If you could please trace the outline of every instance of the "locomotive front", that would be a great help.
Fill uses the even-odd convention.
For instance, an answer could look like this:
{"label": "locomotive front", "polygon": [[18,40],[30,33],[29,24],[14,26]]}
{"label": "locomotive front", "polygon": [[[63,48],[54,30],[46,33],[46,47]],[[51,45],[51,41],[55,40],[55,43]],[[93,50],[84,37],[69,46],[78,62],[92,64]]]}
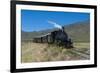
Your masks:
{"label": "locomotive front", "polygon": [[65,31],[64,27],[61,27],[63,28],[53,32],[52,31],[52,35],[55,37],[53,37],[54,43],[58,44],[59,46],[63,46],[67,48],[72,48],[73,47],[73,43],[71,39]]}

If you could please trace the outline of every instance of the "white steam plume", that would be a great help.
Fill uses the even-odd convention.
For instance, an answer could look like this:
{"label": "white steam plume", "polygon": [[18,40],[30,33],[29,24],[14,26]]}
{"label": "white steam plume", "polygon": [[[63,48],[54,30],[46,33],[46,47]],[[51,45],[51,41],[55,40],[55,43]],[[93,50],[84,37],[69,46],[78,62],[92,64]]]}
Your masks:
{"label": "white steam plume", "polygon": [[47,20],[49,21],[47,22],[54,25],[54,27],[61,29],[62,29],[62,26],[52,21]]}

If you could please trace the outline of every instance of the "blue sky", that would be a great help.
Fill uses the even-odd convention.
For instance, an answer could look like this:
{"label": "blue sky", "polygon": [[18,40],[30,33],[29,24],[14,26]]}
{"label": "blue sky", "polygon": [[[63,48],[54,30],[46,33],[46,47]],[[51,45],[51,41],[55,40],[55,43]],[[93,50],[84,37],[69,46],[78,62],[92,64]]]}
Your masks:
{"label": "blue sky", "polygon": [[55,28],[53,24],[48,23],[48,21],[52,21],[57,23],[58,24],[62,26],[66,25],[70,25],[72,23],[83,21],[91,19],[90,18],[90,14],[88,13],[84,13],[80,12],[82,13],[76,12],[63,12],[49,11],[45,11],[31,10],[21,10],[21,26],[22,30],[28,32],[37,31],[41,31],[42,30]]}

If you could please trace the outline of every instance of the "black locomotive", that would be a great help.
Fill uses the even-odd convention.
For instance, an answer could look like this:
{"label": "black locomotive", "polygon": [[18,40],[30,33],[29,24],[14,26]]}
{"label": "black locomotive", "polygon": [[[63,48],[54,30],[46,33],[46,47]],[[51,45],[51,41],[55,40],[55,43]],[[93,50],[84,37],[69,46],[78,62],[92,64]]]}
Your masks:
{"label": "black locomotive", "polygon": [[52,32],[45,35],[38,36],[34,38],[33,37],[33,42],[38,43],[43,43],[54,44],[54,43],[60,46],[63,46],[67,48],[72,48],[73,47],[73,43],[71,39],[72,38],[69,38],[67,34],[64,30],[64,27],[61,28],[63,29],[60,29],[53,31]]}

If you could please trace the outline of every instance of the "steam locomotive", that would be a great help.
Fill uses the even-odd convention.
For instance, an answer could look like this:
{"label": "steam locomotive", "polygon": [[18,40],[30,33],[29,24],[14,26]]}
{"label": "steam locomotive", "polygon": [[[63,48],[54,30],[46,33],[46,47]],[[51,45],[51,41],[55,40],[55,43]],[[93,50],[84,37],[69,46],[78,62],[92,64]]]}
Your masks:
{"label": "steam locomotive", "polygon": [[73,43],[71,39],[72,38],[69,38],[68,34],[64,31],[64,27],[61,28],[63,29],[56,30],[44,35],[38,36],[34,38],[33,37],[33,42],[38,43],[45,43],[52,44],[56,44],[60,46],[62,46],[68,48],[72,48],[73,47]]}

